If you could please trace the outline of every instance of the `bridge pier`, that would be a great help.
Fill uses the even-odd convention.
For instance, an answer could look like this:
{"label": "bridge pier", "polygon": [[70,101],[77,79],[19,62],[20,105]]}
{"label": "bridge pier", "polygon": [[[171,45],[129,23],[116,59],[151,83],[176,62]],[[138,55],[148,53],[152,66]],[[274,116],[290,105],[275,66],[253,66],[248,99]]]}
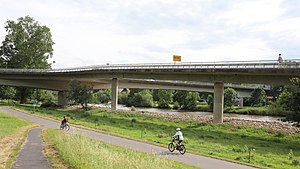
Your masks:
{"label": "bridge pier", "polygon": [[112,81],[112,95],[111,106],[111,110],[117,110],[118,100],[118,80],[117,78],[113,78]]}
{"label": "bridge pier", "polygon": [[58,94],[58,105],[61,106],[66,106],[67,104],[67,92],[65,91],[59,91]]}
{"label": "bridge pier", "polygon": [[214,85],[214,99],[213,116],[213,122],[216,123],[223,123],[223,114],[224,98],[224,83],[222,82],[215,82]]}

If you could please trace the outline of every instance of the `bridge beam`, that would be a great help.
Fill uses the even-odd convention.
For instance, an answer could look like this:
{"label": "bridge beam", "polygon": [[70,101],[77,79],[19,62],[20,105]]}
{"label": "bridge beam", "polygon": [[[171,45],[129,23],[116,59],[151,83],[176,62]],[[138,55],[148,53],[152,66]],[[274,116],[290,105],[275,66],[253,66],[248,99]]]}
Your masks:
{"label": "bridge beam", "polygon": [[117,78],[113,78],[112,81],[112,95],[111,106],[111,110],[117,110],[118,100],[118,80]]}
{"label": "bridge beam", "polygon": [[214,85],[214,99],[213,116],[213,122],[216,123],[223,123],[223,113],[224,97],[224,83],[222,82],[215,82]]}
{"label": "bridge beam", "polygon": [[59,91],[58,94],[58,105],[61,106],[66,106],[67,104],[67,92],[65,91]]}

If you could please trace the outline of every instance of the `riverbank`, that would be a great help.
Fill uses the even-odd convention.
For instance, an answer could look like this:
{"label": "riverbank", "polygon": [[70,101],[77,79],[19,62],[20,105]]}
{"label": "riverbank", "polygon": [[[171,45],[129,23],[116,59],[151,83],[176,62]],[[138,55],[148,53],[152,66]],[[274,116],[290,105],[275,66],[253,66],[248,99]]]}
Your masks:
{"label": "riverbank", "polygon": [[[300,133],[300,128],[293,125],[293,123],[286,122],[282,122],[281,119],[283,117],[262,116],[256,115],[252,116],[248,115],[242,115],[234,114],[228,113],[230,114],[224,114],[224,123],[233,124],[234,126],[238,126],[240,125],[256,127],[263,128],[272,133],[277,133],[282,131],[286,133],[287,134],[291,134]],[[175,110],[164,109],[150,108],[136,108],[137,111],[151,116],[155,116],[163,118],[170,120],[174,119],[187,121],[194,120],[201,122],[208,123],[212,123],[213,119],[213,117],[212,113],[208,112],[179,112]],[[130,111],[130,107],[120,106],[120,109],[127,111]]]}
{"label": "riverbank", "polygon": [[[241,119],[234,119],[230,117],[225,116],[224,119],[224,123],[231,124],[235,126],[249,126],[267,129],[267,131],[271,133],[275,133],[283,131],[287,134],[293,134],[300,133],[300,128],[295,126],[294,127],[292,123],[283,122],[279,122],[273,121],[274,122],[266,121],[245,120]],[[141,113],[146,114],[151,116],[155,116],[170,120],[195,121],[212,124],[213,120],[213,116],[208,114],[202,115],[197,115],[184,113],[180,114],[159,113],[147,112],[143,112]]]}

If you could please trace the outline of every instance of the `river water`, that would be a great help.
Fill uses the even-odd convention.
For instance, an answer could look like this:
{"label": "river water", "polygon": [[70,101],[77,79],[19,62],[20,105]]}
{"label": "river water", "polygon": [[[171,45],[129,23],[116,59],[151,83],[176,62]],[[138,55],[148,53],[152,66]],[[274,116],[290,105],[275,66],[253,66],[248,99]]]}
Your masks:
{"label": "river water", "polygon": [[[275,121],[277,122],[281,122],[281,120],[279,120],[284,118],[282,117],[269,116],[251,115],[234,114],[230,114],[224,113],[224,117],[226,117],[234,119],[253,120],[254,121],[266,121],[271,122]],[[212,113],[210,112],[196,112],[182,111],[170,109],[149,108],[145,108],[135,107],[136,111],[141,111],[139,112],[145,111],[143,112],[160,113],[178,114],[181,113],[198,115],[212,115]],[[131,107],[127,107],[123,105],[118,105],[118,109],[121,110],[131,110]]]}

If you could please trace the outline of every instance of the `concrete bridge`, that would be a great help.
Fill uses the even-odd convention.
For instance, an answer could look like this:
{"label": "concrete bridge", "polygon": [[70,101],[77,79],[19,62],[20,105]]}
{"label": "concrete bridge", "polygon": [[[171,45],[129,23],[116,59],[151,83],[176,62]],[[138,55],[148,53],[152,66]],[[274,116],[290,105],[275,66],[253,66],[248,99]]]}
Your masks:
{"label": "concrete bridge", "polygon": [[92,86],[96,89],[105,88],[112,88],[112,110],[117,110],[118,88],[132,87],[145,88],[158,88],[199,91],[204,90],[204,85],[198,82],[213,83],[214,97],[214,122],[220,123],[223,122],[224,84],[277,84],[284,85],[289,83],[291,78],[296,77],[300,77],[300,60],[286,60],[280,64],[276,61],[268,60],[262,61],[216,62],[189,63],[149,64],[121,64],[93,66],[76,68],[48,70],[42,69],[0,69],[0,85],[6,85],[32,87],[55,90],[59,90],[59,100],[60,104],[64,104],[65,99],[69,81],[75,79]]}

